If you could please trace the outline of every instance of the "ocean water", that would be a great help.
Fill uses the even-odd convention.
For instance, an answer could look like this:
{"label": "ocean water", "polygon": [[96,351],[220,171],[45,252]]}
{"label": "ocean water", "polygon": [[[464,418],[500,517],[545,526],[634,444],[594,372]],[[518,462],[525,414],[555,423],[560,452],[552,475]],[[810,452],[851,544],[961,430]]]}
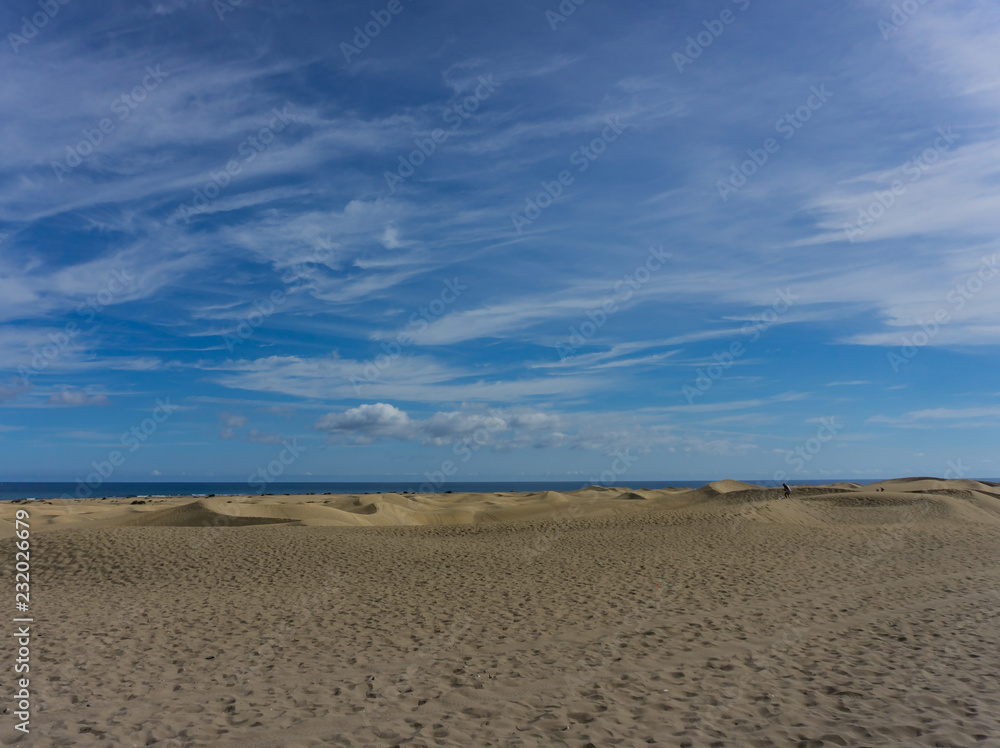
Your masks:
{"label": "ocean water", "polygon": [[[107,482],[93,488],[74,482],[0,482],[0,501],[30,498],[74,498],[235,495],[256,494],[339,494],[413,492],[428,491],[427,484],[415,479],[411,482],[276,482],[268,484],[265,491],[254,491],[244,482]],[[436,487],[431,492],[478,492],[485,493],[509,491],[527,492],[548,490],[569,492],[592,484],[575,481],[487,481],[483,482],[451,481]],[[601,485],[651,489],[673,487],[698,488],[711,481],[628,481]],[[818,484],[838,482],[825,478],[812,480],[786,481],[791,485]],[[746,480],[759,485],[774,485],[774,481]]]}

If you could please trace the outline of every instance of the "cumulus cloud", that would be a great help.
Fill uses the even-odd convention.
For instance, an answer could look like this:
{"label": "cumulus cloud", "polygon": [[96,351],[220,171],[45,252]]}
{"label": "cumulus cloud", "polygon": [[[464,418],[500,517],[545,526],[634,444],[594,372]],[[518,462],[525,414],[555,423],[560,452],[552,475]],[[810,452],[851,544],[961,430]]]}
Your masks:
{"label": "cumulus cloud", "polygon": [[[330,413],[318,419],[314,427],[318,430],[328,432],[333,440],[344,439],[354,443],[369,443],[383,440],[418,441],[426,445],[442,446],[473,438],[482,443],[491,443],[496,448],[501,449],[551,427],[558,420],[555,416],[523,410],[502,411],[498,409],[467,405],[456,411],[438,412],[424,419],[413,419],[407,413],[392,405],[382,402],[358,406],[339,413]],[[499,433],[507,434],[503,440],[496,438]]]}
{"label": "cumulus cloud", "polygon": [[220,438],[224,440],[233,440],[240,439],[244,442],[266,444],[282,444],[282,437],[276,433],[251,428],[244,436],[241,430],[248,424],[249,418],[243,415],[220,412],[217,417],[224,427],[220,432]]}
{"label": "cumulus cloud", "polygon": [[499,411],[494,411],[495,415],[475,412],[455,411],[451,412],[439,412],[419,424],[425,442],[436,445],[452,444],[459,437],[472,436],[481,429],[485,429],[489,433],[509,429],[510,425],[507,420],[499,416]]}
{"label": "cumulus cloud", "polygon": [[391,440],[417,442],[431,447],[473,442],[497,452],[507,452],[523,449],[561,448],[598,450],[610,453],[618,449],[633,448],[648,452],[650,445],[672,443],[677,439],[673,434],[657,428],[645,428],[637,424],[616,424],[612,428],[607,416],[604,422],[595,422],[592,413],[558,414],[522,407],[505,409],[491,408],[478,404],[465,404],[458,410],[436,413],[424,419],[411,418],[404,410],[382,402],[362,405],[340,412],[330,413],[316,420],[314,428],[328,433],[331,441],[362,444]]}
{"label": "cumulus cloud", "polygon": [[255,429],[251,429],[245,441],[253,443],[268,444],[282,444],[282,437],[277,433],[262,431]]}
{"label": "cumulus cloud", "polygon": [[398,228],[392,225],[387,225],[380,241],[388,249],[397,249],[403,246],[402,242],[400,241]]}
{"label": "cumulus cloud", "polygon": [[394,406],[385,403],[361,404],[342,413],[330,413],[319,418],[313,427],[318,430],[327,432],[332,436],[347,436],[355,443],[369,443],[376,440],[393,439],[406,441],[414,439],[418,433],[418,427],[407,414]]}
{"label": "cumulus cloud", "polygon": [[80,390],[67,390],[51,395],[48,401],[49,405],[68,407],[93,406],[105,406],[110,404],[109,399],[103,395],[89,395],[85,392]]}
{"label": "cumulus cloud", "polygon": [[240,434],[235,429],[241,428],[247,424],[248,418],[244,416],[236,414],[231,414],[227,412],[220,412],[217,417],[224,427],[220,432],[220,438],[224,440],[234,440],[240,438]]}

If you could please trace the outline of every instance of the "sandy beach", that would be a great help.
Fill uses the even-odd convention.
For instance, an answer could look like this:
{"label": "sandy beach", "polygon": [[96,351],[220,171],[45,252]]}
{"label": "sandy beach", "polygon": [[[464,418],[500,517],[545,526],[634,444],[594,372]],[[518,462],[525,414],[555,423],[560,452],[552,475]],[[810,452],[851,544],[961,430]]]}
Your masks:
{"label": "sandy beach", "polygon": [[[222,497],[37,501],[0,506],[6,564],[13,567],[13,513],[26,508],[31,521],[32,729],[28,738],[14,730],[8,700],[0,743],[39,746],[240,746],[244,748],[342,746],[1000,746],[1000,486],[972,481],[910,478],[869,485],[796,486],[788,500],[776,489],[722,480],[699,489],[590,488],[568,493]],[[3,672],[12,674],[14,649],[4,647]]]}

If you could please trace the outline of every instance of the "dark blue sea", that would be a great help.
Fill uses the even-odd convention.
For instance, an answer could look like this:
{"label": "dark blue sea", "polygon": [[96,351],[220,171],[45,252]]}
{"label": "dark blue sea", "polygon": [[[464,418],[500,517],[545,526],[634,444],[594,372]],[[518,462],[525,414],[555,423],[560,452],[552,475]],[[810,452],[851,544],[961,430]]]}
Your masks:
{"label": "dark blue sea", "polygon": [[[420,480],[409,482],[276,482],[268,484],[264,491],[254,491],[244,482],[106,482],[94,488],[72,482],[0,482],[0,500],[58,498],[75,498],[232,495],[261,494],[344,494],[406,492],[419,492],[423,486]],[[507,491],[527,492],[544,490],[570,491],[579,489],[591,484],[577,481],[496,481],[478,482],[450,481],[435,488],[432,492],[479,492],[483,493]],[[627,483],[610,483],[601,485],[651,489],[673,487],[698,488],[711,481],[631,481]],[[825,484],[837,481],[825,479],[787,481],[790,485]],[[775,485],[774,481],[746,480],[760,485]]]}

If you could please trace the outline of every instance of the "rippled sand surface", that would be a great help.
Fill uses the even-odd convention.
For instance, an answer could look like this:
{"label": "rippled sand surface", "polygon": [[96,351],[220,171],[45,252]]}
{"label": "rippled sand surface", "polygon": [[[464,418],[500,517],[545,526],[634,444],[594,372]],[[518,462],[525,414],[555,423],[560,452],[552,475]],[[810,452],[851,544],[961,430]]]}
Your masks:
{"label": "rippled sand surface", "polygon": [[[43,746],[606,746],[999,746],[1000,724],[1000,487],[971,481],[907,479],[878,484],[796,487],[787,501],[775,490],[724,480],[696,490],[589,489],[568,493],[263,497],[37,502],[0,507],[0,529],[10,538],[14,510],[27,507],[32,522],[33,730],[22,745]],[[8,745],[19,738],[7,714],[0,740]],[[11,672],[12,648],[4,647],[4,672]],[[12,539],[3,557],[13,563]]]}

